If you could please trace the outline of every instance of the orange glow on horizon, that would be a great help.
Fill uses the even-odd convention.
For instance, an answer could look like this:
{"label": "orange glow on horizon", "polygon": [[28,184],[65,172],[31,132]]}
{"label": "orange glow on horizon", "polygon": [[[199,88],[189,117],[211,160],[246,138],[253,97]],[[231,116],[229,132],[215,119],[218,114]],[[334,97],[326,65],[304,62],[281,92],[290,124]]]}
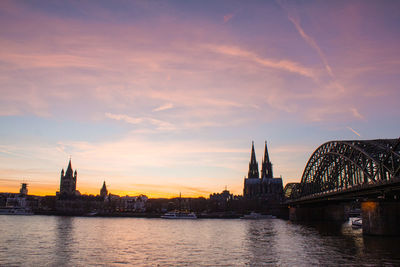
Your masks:
{"label": "orange glow on horizon", "polygon": [[[145,191],[121,190],[115,189],[117,190],[109,190],[109,193],[120,196],[134,196],[145,195],[150,198],[174,198],[179,197],[179,193],[171,193],[158,191],[156,190],[143,192]],[[37,188],[39,187],[33,188],[29,188],[28,184],[28,195],[43,196],[55,196],[59,188]],[[97,190],[93,189],[84,188],[78,191],[83,195],[99,195],[100,189]],[[9,186],[0,188],[0,193],[19,193],[19,188],[14,186],[12,187]],[[199,194],[193,193],[189,194],[181,193],[182,197],[187,198],[194,198],[203,197],[208,198],[208,195],[197,193]],[[209,193],[212,194],[212,192]]]}

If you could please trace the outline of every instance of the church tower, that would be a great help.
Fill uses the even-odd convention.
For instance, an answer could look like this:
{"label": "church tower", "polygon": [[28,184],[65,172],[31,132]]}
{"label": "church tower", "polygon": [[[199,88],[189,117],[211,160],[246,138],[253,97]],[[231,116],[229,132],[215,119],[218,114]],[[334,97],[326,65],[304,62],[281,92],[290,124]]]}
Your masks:
{"label": "church tower", "polygon": [[255,152],[254,147],[254,142],[253,140],[252,145],[251,158],[249,164],[248,178],[259,178],[258,163],[256,160]]}
{"label": "church tower", "polygon": [[100,191],[100,195],[103,199],[104,198],[108,195],[108,191],[106,187],[105,181],[104,180],[103,185]]}
{"label": "church tower", "polygon": [[64,197],[68,197],[75,196],[76,190],[77,175],[77,171],[73,172],[73,170],[71,164],[71,160],[70,158],[69,163],[67,169],[64,176],[64,170],[63,168],[61,172],[60,189],[60,195]]}
{"label": "church tower", "polygon": [[254,147],[254,142],[252,142],[252,146],[251,157],[249,164],[249,166],[248,177],[244,179],[244,190],[243,194],[245,198],[251,199],[258,198],[256,197],[260,194],[261,188],[261,180],[259,176],[258,163],[256,160],[256,157]]}
{"label": "church tower", "polygon": [[265,147],[264,156],[262,164],[261,177],[262,179],[269,178],[273,178],[272,163],[270,162],[267,145],[267,143],[265,140]]}

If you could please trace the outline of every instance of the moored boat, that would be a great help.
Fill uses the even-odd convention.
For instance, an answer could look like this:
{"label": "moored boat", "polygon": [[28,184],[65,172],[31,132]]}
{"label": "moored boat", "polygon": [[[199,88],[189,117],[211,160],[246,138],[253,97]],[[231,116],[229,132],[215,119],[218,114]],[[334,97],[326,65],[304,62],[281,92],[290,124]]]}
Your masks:
{"label": "moored boat", "polygon": [[361,228],[362,226],[362,218],[358,218],[352,221],[352,227],[355,228]]}
{"label": "moored boat", "polygon": [[33,213],[30,209],[22,207],[3,207],[1,208],[0,209],[0,215],[33,215]]}
{"label": "moored boat", "polygon": [[161,218],[166,219],[197,219],[197,217],[195,213],[191,212],[192,213],[186,212],[178,211],[174,211],[172,212],[168,212],[161,216]]}

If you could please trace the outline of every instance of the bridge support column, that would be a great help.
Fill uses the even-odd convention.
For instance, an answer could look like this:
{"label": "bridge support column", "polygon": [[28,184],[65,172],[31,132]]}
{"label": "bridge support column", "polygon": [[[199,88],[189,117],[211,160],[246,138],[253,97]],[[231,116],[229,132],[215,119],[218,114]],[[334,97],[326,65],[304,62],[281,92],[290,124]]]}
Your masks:
{"label": "bridge support column", "polygon": [[321,219],[322,215],[322,211],[321,207],[313,207],[301,206],[297,206],[295,207],[290,207],[289,212],[289,218],[291,221],[302,222],[318,221]]}
{"label": "bridge support column", "polygon": [[363,234],[370,235],[400,235],[400,202],[395,202],[380,200],[382,201],[374,200],[369,201],[365,201],[361,203],[361,208],[362,214]]}
{"label": "bridge support column", "polygon": [[330,205],[316,206],[300,206],[290,207],[289,212],[289,219],[292,221],[306,221],[310,222],[315,221],[324,221],[339,222],[343,222],[348,219],[345,213],[345,208],[343,204],[328,204]]}
{"label": "bridge support column", "polygon": [[348,217],[345,212],[345,205],[343,204],[331,204],[324,207],[324,213],[325,221],[344,222],[348,220]]}

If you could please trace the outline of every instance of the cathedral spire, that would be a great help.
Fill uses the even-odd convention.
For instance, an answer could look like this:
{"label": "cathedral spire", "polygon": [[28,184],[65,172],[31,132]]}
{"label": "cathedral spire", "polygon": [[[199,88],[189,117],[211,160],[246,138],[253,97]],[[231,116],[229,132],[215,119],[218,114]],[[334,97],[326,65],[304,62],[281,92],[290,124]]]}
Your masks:
{"label": "cathedral spire", "polygon": [[269,158],[268,150],[267,145],[267,141],[265,141],[265,148],[264,157],[263,161],[265,162],[269,162],[270,161]]}
{"label": "cathedral spire", "polygon": [[60,190],[60,196],[63,197],[74,197],[76,193],[77,172],[73,173],[73,171],[71,161],[71,157],[69,160],[68,166],[66,170],[64,176],[64,170],[61,171]]}
{"label": "cathedral spire", "polygon": [[256,161],[256,159],[254,147],[254,141],[252,141],[252,145],[251,158],[251,163],[257,162]]}
{"label": "cathedral spire", "polygon": [[263,161],[262,163],[261,178],[273,178],[272,165],[272,163],[270,162],[267,145],[267,143],[265,140],[265,149]]}
{"label": "cathedral spire", "polygon": [[67,166],[67,171],[70,170],[72,171],[71,161],[71,157],[69,160],[68,168]]}
{"label": "cathedral spire", "polygon": [[256,161],[256,157],[254,147],[254,141],[252,141],[252,146],[251,157],[250,161],[249,166],[248,178],[259,178],[258,166],[258,162]]}
{"label": "cathedral spire", "polygon": [[68,166],[66,172],[65,171],[65,176],[68,176],[66,177],[71,176],[72,178],[73,172],[71,162],[71,158],[70,158]]}

